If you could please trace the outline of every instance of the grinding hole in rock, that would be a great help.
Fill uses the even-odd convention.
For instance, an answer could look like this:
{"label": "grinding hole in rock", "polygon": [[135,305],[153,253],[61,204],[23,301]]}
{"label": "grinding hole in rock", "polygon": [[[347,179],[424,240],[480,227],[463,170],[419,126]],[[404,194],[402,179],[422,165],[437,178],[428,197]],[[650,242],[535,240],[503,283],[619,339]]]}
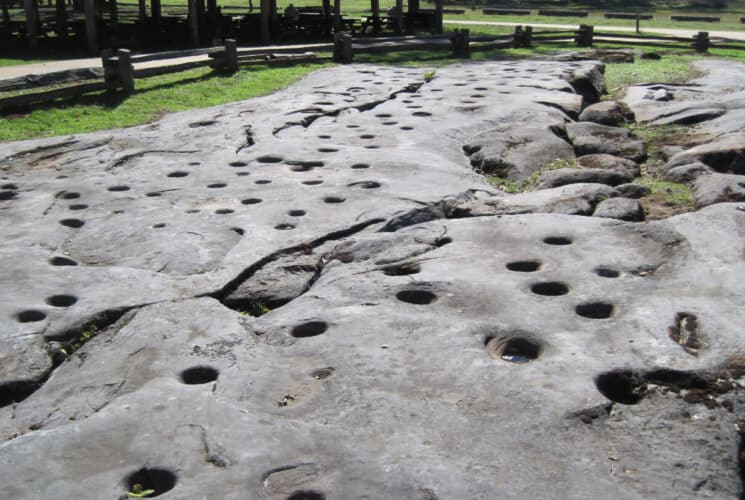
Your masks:
{"label": "grinding hole in rock", "polygon": [[248,198],[241,201],[241,203],[245,205],[249,205],[261,203],[263,201],[262,199],[254,198]]}
{"label": "grinding hole in rock", "polygon": [[405,131],[409,131],[414,129],[414,127],[410,126],[404,126],[400,127],[400,129]]}
{"label": "grinding hole in rock", "polygon": [[365,134],[358,136],[362,139],[371,139],[375,138],[375,135],[369,134]]}
{"label": "grinding hole in rock", "polygon": [[120,185],[118,186],[113,186],[108,188],[108,191],[113,192],[120,192],[129,191],[131,187],[124,185]]}
{"label": "grinding hole in rock", "polygon": [[487,337],[484,344],[488,352],[491,357],[513,363],[527,363],[538,358],[541,352],[541,346],[535,341],[527,337],[517,336],[495,336],[493,337]]}
{"label": "grinding hole in rock", "polygon": [[620,271],[604,266],[602,266],[595,269],[595,272],[598,276],[606,278],[616,278],[620,276]]}
{"label": "grinding hole in rock", "polygon": [[68,208],[71,210],[75,211],[84,210],[90,207],[86,204],[71,204]]}
{"label": "grinding hole in rock", "polygon": [[7,200],[11,200],[15,198],[16,197],[18,193],[14,191],[0,191],[0,200],[6,201]]}
{"label": "grinding hole in rock", "polygon": [[79,265],[73,260],[65,257],[61,257],[57,256],[58,257],[54,257],[49,261],[51,265],[56,266],[75,266]]}
{"label": "grinding hole in rock", "polygon": [[324,182],[320,180],[310,180],[308,181],[303,181],[302,184],[307,185],[313,186],[322,184]]}
{"label": "grinding hole in rock", "polygon": [[531,286],[531,291],[536,294],[540,295],[549,296],[559,296],[567,294],[569,292],[569,288],[563,283],[559,282],[543,282],[541,283],[537,283]]}
{"label": "grinding hole in rock", "polygon": [[145,491],[153,490],[146,498],[156,497],[174,488],[177,479],[174,473],[165,469],[144,467],[130,474],[125,481],[125,486],[128,492],[137,493],[141,493]]}
{"label": "grinding hole in rock", "polygon": [[16,314],[16,320],[21,323],[25,323],[41,321],[45,319],[47,315],[43,312],[38,310],[29,309],[20,312]]}
{"label": "grinding hole in rock", "polygon": [[287,223],[283,223],[275,226],[273,227],[277,230],[291,230],[295,228],[296,227],[292,224]]}
{"label": "grinding hole in rock", "polygon": [[384,274],[390,276],[401,276],[405,275],[418,274],[421,270],[421,266],[416,263],[405,263],[401,264],[388,266],[383,269]]}
{"label": "grinding hole in rock", "polygon": [[326,134],[322,135],[318,135],[318,138],[323,139],[329,139],[333,138],[329,135],[325,135]]}
{"label": "grinding hole in rock", "polygon": [[47,298],[45,302],[49,305],[56,307],[60,307],[64,308],[69,307],[75,304],[78,300],[78,298],[72,295],[60,294],[62,295],[54,295]]}
{"label": "grinding hole in rock", "polygon": [[63,191],[56,196],[59,198],[67,200],[76,199],[77,199],[81,197],[80,193],[74,192],[65,192]]}
{"label": "grinding hole in rock", "polygon": [[572,242],[572,240],[568,238],[564,237],[548,237],[543,240],[544,244],[554,245],[570,245]]}
{"label": "grinding hole in rock", "polygon": [[447,245],[453,242],[453,239],[449,237],[443,237],[439,238],[434,242],[435,246],[439,248],[440,247]]}
{"label": "grinding hole in rock", "polygon": [[338,149],[334,148],[318,148],[318,151],[322,153],[334,153],[339,151]]}
{"label": "grinding hole in rock", "polygon": [[164,223],[157,223],[152,226],[155,229],[160,229],[166,227],[166,224]]}
{"label": "grinding hole in rock", "polygon": [[210,184],[206,187],[213,189],[223,188],[227,186],[227,184],[225,183],[214,183]]}
{"label": "grinding hole in rock", "polygon": [[595,379],[595,384],[599,392],[612,401],[619,403],[630,405],[636,404],[642,400],[646,394],[646,384],[642,377],[630,370],[614,370],[598,375]]}
{"label": "grinding hole in rock", "polygon": [[335,372],[334,368],[330,367],[324,367],[326,368],[321,368],[313,370],[310,374],[313,379],[318,380],[323,380],[333,376],[334,372]]}
{"label": "grinding hole in rock", "polygon": [[428,112],[422,111],[418,111],[411,114],[414,116],[419,117],[428,117],[432,116],[432,114]]}
{"label": "grinding hole in rock", "polygon": [[238,172],[237,171],[236,176],[247,176],[251,174],[248,172],[243,171],[242,172]]}
{"label": "grinding hole in rock", "polygon": [[0,383],[0,408],[22,401],[28,397],[38,389],[40,384],[36,382],[28,381],[12,381],[8,382]]}
{"label": "grinding hole in rock", "polygon": [[347,185],[349,186],[347,187],[358,187],[364,189],[373,189],[380,188],[381,184],[377,182],[373,181],[363,181],[359,182],[355,182]]}
{"label": "grinding hole in rock", "polygon": [[19,189],[17,185],[15,184],[10,183],[6,184],[2,184],[4,185],[0,186],[0,189],[11,190],[17,190]]}
{"label": "grinding hole in rock", "polygon": [[311,490],[298,490],[300,491],[295,491],[288,496],[286,500],[326,500],[326,495],[317,491]]}
{"label": "grinding hole in rock", "polygon": [[326,322],[320,321],[310,321],[294,326],[290,333],[292,337],[299,338],[311,337],[320,335],[326,332],[328,325]]}
{"label": "grinding hole in rock", "polygon": [[219,373],[218,369],[208,366],[197,366],[181,371],[180,378],[183,383],[189,385],[194,385],[205,384],[217,380]]}
{"label": "grinding hole in rock", "polygon": [[265,179],[261,179],[256,181],[255,180],[255,184],[262,185],[269,184],[273,181]]}
{"label": "grinding hole in rock", "polygon": [[215,213],[219,215],[225,215],[234,213],[234,210],[230,209],[219,209],[215,210]]}
{"label": "grinding hole in rock", "polygon": [[343,203],[345,200],[345,198],[338,197],[332,196],[328,196],[323,199],[324,202],[330,204],[334,204]]}
{"label": "grinding hole in rock", "polygon": [[59,221],[62,226],[73,228],[78,228],[82,227],[85,223],[85,222],[79,219],[64,219]]}
{"label": "grinding hole in rock", "polygon": [[150,192],[145,195],[148,197],[158,197],[162,196],[162,193],[158,192]]}
{"label": "grinding hole in rock", "polygon": [[415,289],[410,289],[406,290],[402,290],[396,294],[396,298],[400,301],[417,305],[427,305],[432,303],[437,300],[436,294],[427,290]]}
{"label": "grinding hole in rock", "polygon": [[576,306],[575,310],[578,315],[591,319],[607,319],[614,315],[615,311],[615,307],[612,304],[604,302],[590,302],[592,303],[587,303]]}
{"label": "grinding hole in rock", "polygon": [[305,210],[292,210],[288,212],[288,215],[294,217],[299,217],[307,215]]}
{"label": "grinding hole in rock", "polygon": [[168,174],[167,173],[167,177],[176,178],[180,178],[185,177],[189,175],[188,172],[182,171],[175,171]]}
{"label": "grinding hole in rock", "polygon": [[509,262],[506,266],[507,269],[512,271],[519,272],[534,272],[540,269],[542,262],[535,260],[527,260],[525,261],[517,261]]}
{"label": "grinding hole in rock", "polygon": [[228,164],[232,167],[238,168],[247,166],[247,163],[245,162],[239,161],[235,161]]}
{"label": "grinding hole in rock", "polygon": [[231,227],[230,230],[241,236],[245,234],[245,230],[241,228],[237,227]]}
{"label": "grinding hole in rock", "polygon": [[257,161],[261,163],[278,163],[284,160],[283,159],[283,158],[279,156],[269,155],[264,155],[266,156],[261,156],[257,158]]}
{"label": "grinding hole in rock", "polygon": [[354,164],[350,167],[353,169],[365,169],[370,168],[370,166],[369,164],[361,163],[356,163],[358,164]]}

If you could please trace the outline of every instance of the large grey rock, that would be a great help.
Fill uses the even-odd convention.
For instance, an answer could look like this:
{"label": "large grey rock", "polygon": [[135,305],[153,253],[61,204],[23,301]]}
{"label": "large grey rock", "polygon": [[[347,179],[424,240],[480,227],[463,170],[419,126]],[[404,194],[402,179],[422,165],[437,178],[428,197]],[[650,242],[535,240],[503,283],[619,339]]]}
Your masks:
{"label": "large grey rock", "polygon": [[637,222],[645,220],[645,213],[641,204],[637,199],[619,197],[617,198],[612,198],[601,201],[597,206],[593,216],[617,219],[627,221]]}
{"label": "large grey rock", "polygon": [[634,115],[623,102],[616,101],[603,101],[589,106],[583,110],[579,117],[579,121],[587,121],[612,126],[619,126],[634,122]]}
{"label": "large grey rock", "polygon": [[613,170],[591,169],[583,169],[561,168],[562,169],[549,170],[541,173],[538,180],[537,189],[544,189],[562,186],[567,184],[584,183],[596,183],[605,184],[611,186],[630,182],[632,178],[630,175]]}
{"label": "large grey rock", "polygon": [[692,188],[692,194],[696,207],[699,208],[717,203],[745,201],[745,176],[737,175],[714,173],[698,176],[693,183]]}
{"label": "large grey rock", "polygon": [[615,188],[621,197],[637,199],[647,196],[651,193],[651,189],[649,187],[639,184],[630,183],[616,186]]}
{"label": "large grey rock", "polygon": [[640,175],[640,169],[639,164],[631,160],[608,154],[592,154],[577,157],[577,162],[581,167],[596,169],[612,170],[624,173],[634,177]]}
{"label": "large grey rock", "polygon": [[638,162],[646,159],[646,149],[643,141],[633,138],[629,129],[618,127],[613,127],[587,122],[580,122],[567,124],[567,134],[574,146],[577,156],[597,154],[608,154],[625,158]]}
{"label": "large grey rock", "polygon": [[701,162],[695,162],[689,164],[681,165],[673,167],[667,170],[664,175],[665,180],[680,183],[688,183],[694,180],[701,175],[706,175],[715,171]]}
{"label": "large grey rock", "polygon": [[699,162],[707,165],[718,172],[736,174],[740,175],[745,174],[745,132],[725,135],[711,142],[688,149],[673,156],[667,163],[668,168]]}

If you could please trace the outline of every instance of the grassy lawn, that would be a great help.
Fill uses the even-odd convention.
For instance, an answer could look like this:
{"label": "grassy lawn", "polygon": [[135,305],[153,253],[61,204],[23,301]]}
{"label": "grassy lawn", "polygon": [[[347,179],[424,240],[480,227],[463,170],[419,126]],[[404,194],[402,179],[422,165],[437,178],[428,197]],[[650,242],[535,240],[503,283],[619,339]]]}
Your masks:
{"label": "grassy lawn", "polygon": [[131,126],[151,122],[166,113],[199,108],[247,99],[276,91],[298,80],[310,72],[324,66],[318,65],[299,65],[285,68],[260,68],[244,69],[231,76],[223,76],[205,68],[186,71],[181,73],[137,80],[137,91],[128,98],[121,100],[103,93],[90,95],[62,104],[40,107],[26,114],[0,116],[0,141],[45,137]]}

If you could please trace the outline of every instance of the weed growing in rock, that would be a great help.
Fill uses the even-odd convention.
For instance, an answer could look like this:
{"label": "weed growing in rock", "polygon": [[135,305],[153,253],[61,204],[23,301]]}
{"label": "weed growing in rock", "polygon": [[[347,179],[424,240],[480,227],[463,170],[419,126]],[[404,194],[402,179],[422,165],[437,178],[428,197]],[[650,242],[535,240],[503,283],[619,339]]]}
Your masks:
{"label": "weed growing in rock", "polygon": [[155,493],[155,489],[143,489],[142,485],[138,484],[134,484],[131,490],[126,493],[127,497],[132,498],[144,498],[148,497],[154,493]]}
{"label": "weed growing in rock", "polygon": [[434,70],[424,73],[424,81],[428,83],[432,81],[435,78],[436,74],[436,70]]}

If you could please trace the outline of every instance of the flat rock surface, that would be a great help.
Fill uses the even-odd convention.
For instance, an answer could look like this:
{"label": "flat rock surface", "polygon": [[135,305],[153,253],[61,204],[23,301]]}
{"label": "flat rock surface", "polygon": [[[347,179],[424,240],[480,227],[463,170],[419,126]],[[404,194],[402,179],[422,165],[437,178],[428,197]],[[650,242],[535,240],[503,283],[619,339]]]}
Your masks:
{"label": "flat rock surface", "polygon": [[[743,325],[745,213],[740,203],[720,203],[666,220],[638,223],[590,216],[621,194],[609,185],[580,183],[508,196],[474,171],[474,138],[520,138],[527,121],[572,149],[570,103],[579,112],[588,84],[597,92],[602,66],[596,62],[510,61],[446,66],[428,83],[421,69],[353,65],[318,71],[285,90],[264,98],[168,116],[155,124],[123,130],[0,145],[2,231],[0,281],[0,483],[8,499],[119,498],[138,484],[163,498],[281,499],[619,498],[738,498],[742,488],[738,461],[744,397],[737,379],[745,373]],[[513,161],[521,175],[538,168],[526,158]]]}

